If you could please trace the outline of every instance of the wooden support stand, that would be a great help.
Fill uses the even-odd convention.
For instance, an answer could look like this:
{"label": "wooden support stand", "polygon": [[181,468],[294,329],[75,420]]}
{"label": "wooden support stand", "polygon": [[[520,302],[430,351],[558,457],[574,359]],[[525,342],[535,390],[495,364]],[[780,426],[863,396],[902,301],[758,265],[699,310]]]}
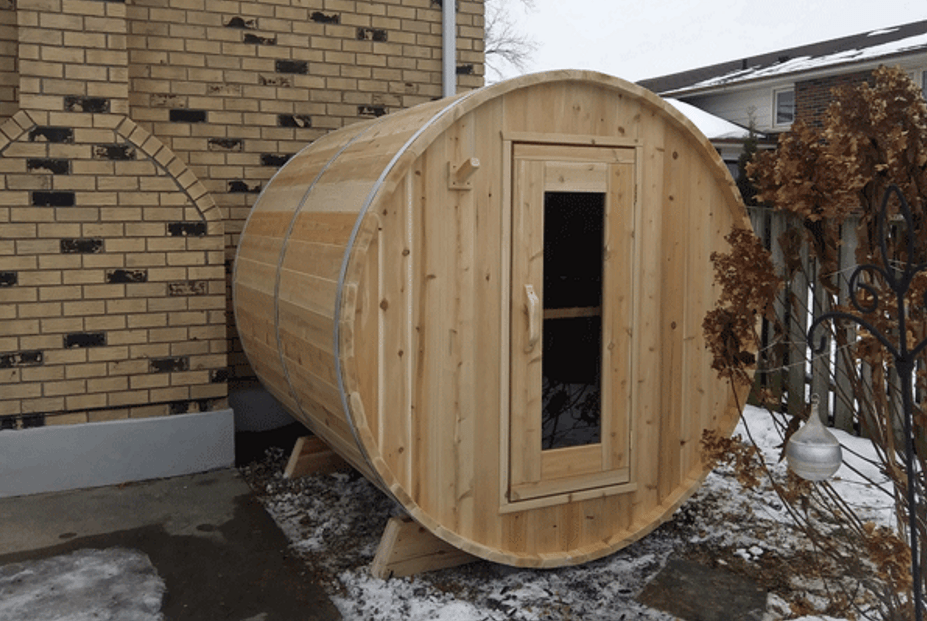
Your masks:
{"label": "wooden support stand", "polygon": [[284,478],[299,478],[316,472],[327,473],[350,468],[350,465],[334,452],[321,440],[315,436],[305,436],[298,438],[288,461],[284,474]]}
{"label": "wooden support stand", "polygon": [[456,548],[438,538],[407,516],[389,518],[374,559],[370,566],[370,574],[378,578],[403,577],[419,573],[463,565],[479,559]]}

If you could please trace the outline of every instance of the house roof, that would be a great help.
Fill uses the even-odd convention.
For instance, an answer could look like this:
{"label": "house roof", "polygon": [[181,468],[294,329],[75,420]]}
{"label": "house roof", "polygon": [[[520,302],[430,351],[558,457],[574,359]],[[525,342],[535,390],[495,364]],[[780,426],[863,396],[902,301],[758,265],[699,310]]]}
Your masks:
{"label": "house roof", "polygon": [[711,141],[717,141],[732,140],[741,141],[750,136],[749,129],[736,124],[706,112],[690,104],[671,98],[665,99],[669,103],[686,117]]}
{"label": "house roof", "polygon": [[927,51],[927,20],[881,29],[750,57],[640,81],[639,85],[662,95],[680,95],[732,84],[803,73],[826,67],[855,64],[860,62],[885,60],[917,51]]}

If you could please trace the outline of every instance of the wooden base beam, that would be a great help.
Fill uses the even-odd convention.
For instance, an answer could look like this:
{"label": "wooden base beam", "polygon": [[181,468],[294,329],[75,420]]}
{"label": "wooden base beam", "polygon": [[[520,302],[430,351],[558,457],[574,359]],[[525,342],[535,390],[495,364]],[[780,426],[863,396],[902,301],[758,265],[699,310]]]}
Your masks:
{"label": "wooden base beam", "polygon": [[326,445],[322,440],[315,436],[304,436],[297,439],[284,472],[284,478],[299,478],[314,473],[328,473],[336,471],[349,469],[350,465]]}
{"label": "wooden base beam", "polygon": [[370,574],[378,578],[402,577],[430,571],[463,565],[480,559],[450,545],[434,535],[407,516],[389,518],[374,559],[370,566]]}

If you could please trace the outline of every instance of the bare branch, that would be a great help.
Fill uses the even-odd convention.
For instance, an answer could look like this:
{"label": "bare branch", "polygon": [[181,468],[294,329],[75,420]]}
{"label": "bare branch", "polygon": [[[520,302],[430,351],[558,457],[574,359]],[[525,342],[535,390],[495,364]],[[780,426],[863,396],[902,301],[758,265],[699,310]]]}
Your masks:
{"label": "bare branch", "polygon": [[[511,4],[510,0],[485,0],[485,61],[487,69],[493,73],[496,78],[501,78],[503,69],[508,65],[521,71],[525,70],[531,55],[537,48],[537,44],[529,35],[519,32],[509,10]],[[534,9],[534,0],[518,0],[527,9]]]}

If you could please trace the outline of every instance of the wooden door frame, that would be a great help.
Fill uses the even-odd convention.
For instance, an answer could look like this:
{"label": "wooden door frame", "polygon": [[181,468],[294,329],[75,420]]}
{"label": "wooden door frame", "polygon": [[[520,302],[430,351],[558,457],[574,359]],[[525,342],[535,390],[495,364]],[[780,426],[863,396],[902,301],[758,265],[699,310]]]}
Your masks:
{"label": "wooden door frame", "polygon": [[[642,178],[642,147],[636,139],[608,138],[589,136],[508,133],[503,135],[503,177],[502,218],[503,248],[501,285],[503,303],[501,352],[503,373],[500,406],[501,443],[500,450],[500,512],[505,513],[634,491],[637,487],[631,469],[633,462],[629,456],[634,452],[635,436],[630,413],[633,409],[633,390],[630,396],[626,451],[629,455],[624,461],[627,465],[624,475],[616,476],[613,472],[596,472],[544,482],[540,488],[528,494],[528,498],[512,499],[512,437],[511,433],[512,399],[512,309],[521,305],[522,300],[513,298],[512,279],[513,262],[512,252],[518,242],[513,239],[513,202],[515,198],[515,145],[538,145],[540,153],[554,147],[562,147],[565,152],[583,152],[569,147],[591,147],[628,149],[629,159],[622,158],[620,163],[633,165],[633,195],[631,208],[631,225],[634,230],[640,221],[640,197]],[[639,306],[636,302],[640,286],[634,271],[640,249],[638,237],[633,235],[632,264],[632,281],[627,292],[630,296],[630,306],[627,310],[632,325],[636,325]],[[554,449],[561,461],[568,458],[573,451],[582,451],[588,447],[572,447],[565,449]],[[637,356],[636,347],[631,347],[632,366]],[[605,317],[603,317],[603,342],[605,337]],[[571,161],[569,156],[563,155],[560,160]]]}

